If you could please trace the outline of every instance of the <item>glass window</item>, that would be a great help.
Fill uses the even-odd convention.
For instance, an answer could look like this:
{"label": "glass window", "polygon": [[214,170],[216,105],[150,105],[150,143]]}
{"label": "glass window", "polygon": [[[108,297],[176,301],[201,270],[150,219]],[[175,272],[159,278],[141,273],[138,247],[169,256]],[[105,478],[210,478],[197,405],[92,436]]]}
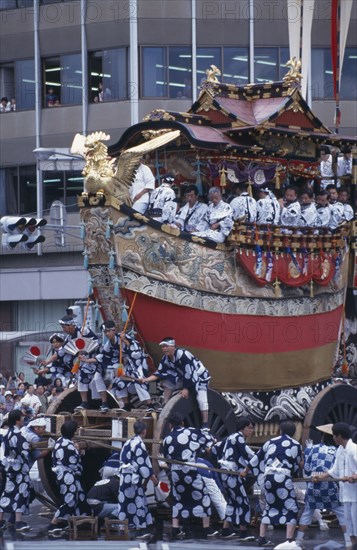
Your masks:
{"label": "glass window", "polygon": [[35,108],[35,80],[34,76],[35,70],[35,65],[34,60],[24,60],[15,62],[15,88],[16,110],[25,109],[31,109]]}
{"label": "glass window", "polygon": [[37,178],[36,171],[36,165],[32,165],[28,166],[19,166],[19,201],[18,212],[19,214],[32,213],[36,213],[36,182]]}
{"label": "glass window", "polygon": [[192,98],[192,65],[191,60],[192,56],[190,47],[169,47],[169,73],[168,77],[169,85],[169,98]]}
{"label": "glass window", "polygon": [[221,54],[221,48],[219,47],[209,48],[201,47],[197,49],[197,85],[199,89],[201,84],[201,83],[206,80],[206,71],[210,66],[212,64],[216,66],[221,70],[222,69]]}
{"label": "glass window", "polygon": [[81,58],[81,54],[72,54],[59,57],[48,58],[44,60],[45,103],[46,107],[60,106],[61,104],[70,105],[81,104],[82,100],[82,79]]}
{"label": "glass window", "polygon": [[107,50],[92,52],[89,57],[89,101],[98,102],[116,100],[124,100],[128,98],[128,77],[127,48],[119,48],[117,49]]}
{"label": "glass window", "polygon": [[357,48],[346,48],[345,51],[344,60],[342,69],[341,84],[340,96],[342,100],[357,100],[357,88],[356,84],[357,66]]}
{"label": "glass window", "polygon": [[160,47],[144,47],[142,50],[142,97],[167,97],[167,71],[166,48]]}
{"label": "glass window", "polygon": [[43,184],[44,209],[49,210],[54,200],[59,200],[67,206],[67,211],[78,211],[77,200],[77,195],[83,191],[83,181],[84,179],[80,171],[42,171]]}
{"label": "glass window", "polygon": [[223,69],[222,82],[229,84],[241,85],[249,83],[249,69],[248,48],[238,48],[225,47],[223,50]]}
{"label": "glass window", "polygon": [[311,84],[312,90],[312,99],[332,99],[334,94],[333,91],[333,80],[332,73],[331,54],[329,49],[315,48],[312,51],[312,80]]}
{"label": "glass window", "polygon": [[286,65],[290,58],[290,55],[289,48],[285,48],[281,47],[283,48],[279,48],[279,58],[280,56],[279,63],[279,80],[283,80],[284,77],[287,73],[289,69]]}
{"label": "glass window", "polygon": [[67,105],[81,104],[82,100],[82,79],[81,58],[81,54],[74,54],[70,55],[65,55],[61,56],[61,103]]}
{"label": "glass window", "polygon": [[61,66],[60,57],[54,58],[48,58],[44,60],[44,72],[45,94],[45,101],[44,105],[47,107],[51,107],[55,106],[59,103],[61,103]]}
{"label": "glass window", "polygon": [[254,55],[254,78],[255,82],[260,83],[258,82],[277,81],[278,79],[278,48],[255,48]]}
{"label": "glass window", "polygon": [[106,100],[122,100],[127,99],[128,95],[127,86],[128,86],[127,69],[127,48],[116,49],[103,51],[102,63],[103,65],[103,98]]}

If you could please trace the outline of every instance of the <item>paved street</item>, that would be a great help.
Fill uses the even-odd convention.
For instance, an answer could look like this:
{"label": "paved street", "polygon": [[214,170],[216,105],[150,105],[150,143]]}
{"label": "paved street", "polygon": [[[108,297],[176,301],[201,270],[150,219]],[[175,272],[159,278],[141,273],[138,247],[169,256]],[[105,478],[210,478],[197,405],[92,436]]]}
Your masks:
{"label": "paved street", "polygon": [[[236,539],[226,540],[219,537],[212,540],[193,539],[188,541],[170,542],[167,534],[170,530],[170,525],[165,523],[164,541],[160,541],[145,545],[136,541],[105,541],[103,532],[101,532],[98,541],[70,541],[65,537],[59,539],[47,537],[46,528],[50,520],[50,515],[39,502],[35,501],[31,507],[31,516],[26,518],[32,529],[26,534],[17,534],[8,530],[4,532],[0,539],[0,548],[6,550],[35,550],[42,547],[57,550],[77,548],[99,550],[103,548],[121,550],[134,548],[142,550],[162,550],[197,549],[202,547],[206,550],[216,550],[221,547],[227,550],[240,549],[258,549],[257,543],[240,543]],[[333,526],[327,531],[321,531],[316,527],[310,528],[306,536],[305,549],[312,550],[329,541],[340,544],[343,549],[343,538],[339,529]],[[277,545],[285,540],[284,530],[279,529],[268,532],[268,538]],[[46,518],[43,514],[49,515]],[[253,534],[257,534],[256,530]]]}

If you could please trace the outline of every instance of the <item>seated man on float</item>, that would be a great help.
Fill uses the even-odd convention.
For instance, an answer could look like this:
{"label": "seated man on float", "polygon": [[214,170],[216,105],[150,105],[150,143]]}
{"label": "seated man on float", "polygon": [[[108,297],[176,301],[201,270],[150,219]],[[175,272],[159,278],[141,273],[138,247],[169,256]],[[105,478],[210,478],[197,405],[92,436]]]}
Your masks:
{"label": "seated man on float", "polygon": [[276,225],[279,223],[280,215],[281,208],[279,203],[272,191],[267,188],[259,189],[259,199],[257,202],[257,215],[256,220],[257,224],[272,224]]}
{"label": "seated man on float", "polygon": [[349,193],[348,189],[344,187],[340,187],[338,191],[338,198],[339,202],[343,204],[344,210],[344,221],[348,222],[351,221],[354,217],[354,212],[352,207],[349,203]]}
{"label": "seated man on float", "polygon": [[161,183],[150,195],[148,207],[145,214],[160,222],[172,223],[176,215],[177,207],[176,196],[173,187],[176,179],[171,174],[167,174],[161,177]]}
{"label": "seated man on float", "polygon": [[254,223],[256,220],[256,200],[252,197],[249,194],[246,190],[247,183],[243,182],[239,182],[236,186],[236,197],[229,203],[233,211],[233,217],[234,221],[250,223]]}
{"label": "seated man on float", "polygon": [[198,188],[194,183],[187,186],[184,194],[186,202],[179,211],[175,217],[174,224],[179,227],[181,231],[193,232],[198,230],[199,226],[207,212],[208,208],[206,204],[199,202],[198,197]]}
{"label": "seated man on float", "polygon": [[211,187],[208,192],[209,206],[207,211],[198,228],[192,234],[197,236],[206,238],[218,243],[223,243],[226,238],[230,233],[234,225],[233,218],[233,211],[230,205],[223,201],[220,189],[216,187]]}
{"label": "seated man on float", "polygon": [[314,195],[312,190],[308,188],[303,189],[300,195],[300,200],[301,210],[300,217],[298,222],[300,227],[314,227],[316,224],[317,214],[316,207],[314,201]]}
{"label": "seated man on float", "polygon": [[315,200],[317,213],[316,224],[317,227],[325,227],[325,228],[329,227],[331,218],[331,206],[328,200],[328,192],[325,190],[320,190],[317,194]]}
{"label": "seated man on float", "polygon": [[301,208],[300,204],[298,200],[296,188],[293,186],[288,186],[285,190],[283,204],[280,215],[280,225],[285,226],[293,226],[295,227],[299,225],[300,218],[301,214]]}
{"label": "seated man on float", "polygon": [[341,224],[345,221],[344,214],[344,206],[339,200],[337,188],[334,184],[330,184],[325,188],[328,193],[328,197],[329,203],[331,207],[331,217],[329,225],[331,229],[335,229]]}

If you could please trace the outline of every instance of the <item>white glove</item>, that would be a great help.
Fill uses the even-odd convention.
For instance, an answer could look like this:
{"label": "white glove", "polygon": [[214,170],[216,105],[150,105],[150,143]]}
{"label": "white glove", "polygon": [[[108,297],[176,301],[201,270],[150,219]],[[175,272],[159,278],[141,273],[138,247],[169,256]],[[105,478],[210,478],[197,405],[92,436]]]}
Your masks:
{"label": "white glove", "polygon": [[305,442],[305,447],[308,448],[312,447],[313,445],[313,440],[311,439],[307,439]]}
{"label": "white glove", "polygon": [[53,449],[55,445],[55,440],[53,438],[49,438],[48,441],[48,446],[47,444],[48,449]]}

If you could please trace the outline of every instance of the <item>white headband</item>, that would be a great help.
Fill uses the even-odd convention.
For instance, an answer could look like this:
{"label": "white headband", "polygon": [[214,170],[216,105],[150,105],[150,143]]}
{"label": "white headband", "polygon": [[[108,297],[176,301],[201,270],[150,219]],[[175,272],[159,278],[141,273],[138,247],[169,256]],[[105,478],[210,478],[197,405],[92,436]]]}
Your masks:
{"label": "white headband", "polygon": [[175,346],[175,340],[171,339],[172,340],[164,340],[159,343],[160,347],[162,345]]}

